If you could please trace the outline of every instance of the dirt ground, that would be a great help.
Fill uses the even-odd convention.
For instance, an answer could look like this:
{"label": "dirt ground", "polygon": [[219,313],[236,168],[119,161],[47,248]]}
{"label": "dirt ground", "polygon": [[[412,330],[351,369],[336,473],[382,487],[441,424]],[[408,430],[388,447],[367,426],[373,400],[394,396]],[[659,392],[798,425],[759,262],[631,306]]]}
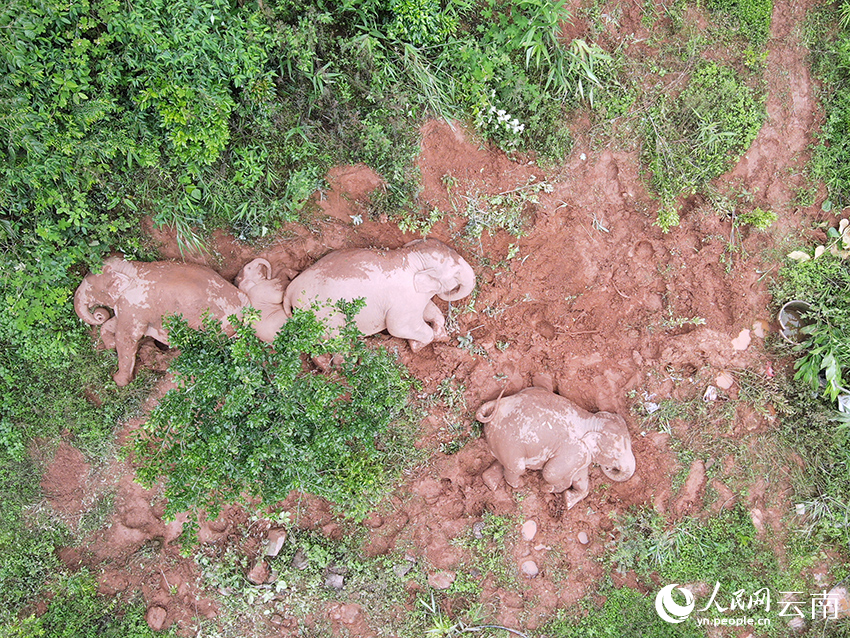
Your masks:
{"label": "dirt ground", "polygon": [[[666,434],[644,431],[630,407],[642,397],[683,398],[705,390],[705,385],[675,383],[668,370],[703,384],[726,372],[734,379],[744,369],[764,374],[772,366],[765,353],[760,329],[777,330],[766,285],[770,251],[820,212],[791,206],[819,118],[804,48],[795,34],[809,4],[776,0],[767,65],[768,119],[744,158],[717,182],[737,185],[755,194],[754,204],[779,213],[779,222],[770,233],[744,232],[731,268],[726,263],[732,223],[713,214],[699,196],[685,202],[681,225],[665,235],[652,223],[657,206],[641,179],[637,152],[595,147],[579,117],[575,126],[576,143],[564,167],[544,172],[532,162],[480,146],[460,126],[432,120],[422,127],[422,205],[449,213],[430,233],[452,245],[477,269],[479,287],[474,312],[459,314],[454,338],[469,334],[487,356],[460,347],[456,338],[413,354],[404,342],[390,337],[384,343],[398,347],[402,360],[430,395],[448,377],[465,385],[469,428],[475,409],[507,386],[509,393],[532,384],[535,375],[548,375],[560,393],[589,411],[607,410],[621,413],[629,423],[638,468],[632,480],[598,489],[605,479],[597,467],[591,474],[591,493],[583,504],[566,513],[561,499],[547,493],[538,474],[527,475],[520,503],[504,483],[488,488],[484,474],[493,460],[481,439],[473,439],[453,456],[436,452],[364,524],[370,538],[363,551],[376,556],[397,547],[415,548],[416,558],[434,574],[457,571],[465,556],[452,539],[463,534],[488,511],[536,521],[537,531],[532,540],[517,539],[510,550],[518,567],[532,559],[541,571],[533,578],[523,578],[521,591],[508,591],[487,580],[481,602],[494,609],[497,623],[522,630],[533,630],[556,610],[570,606],[595,588],[603,570],[596,560],[612,536],[611,514],[639,504],[650,504],[659,512],[679,517],[704,507],[705,467],[695,463],[682,490],[675,492],[670,481],[679,468]],[[132,468],[124,462],[108,471],[116,491],[113,520],[80,546],[63,549],[60,557],[70,566],[84,564],[99,574],[100,591],[105,594],[141,592],[150,609],[148,619],[154,627],[190,627],[192,617],[215,617],[218,606],[197,588],[197,567],[173,546],[182,522],[165,523],[154,495],[133,482]],[[322,213],[310,227],[294,226],[260,252],[218,232],[213,239],[214,256],[198,258],[231,279],[248,260],[263,255],[278,272],[302,269],[330,250],[346,247],[397,247],[416,237],[383,220],[369,220],[364,203],[382,180],[365,166],[342,166],[329,173],[330,189],[316,198]],[[531,181],[552,185],[528,211],[532,219],[526,235],[517,239],[501,231],[473,243],[461,237],[463,222],[452,211],[461,187],[497,195]],[[57,512],[74,523],[104,475],[93,475],[81,454],[64,443],[44,477],[45,494]],[[376,636],[368,611],[353,602],[328,604],[327,617],[342,635]],[[763,513],[763,525],[781,534],[780,519],[787,508],[787,485],[766,492],[763,484],[750,505]],[[202,526],[202,541],[230,542],[242,512],[232,507],[218,520]],[[435,450],[448,439],[442,412],[437,408],[421,423],[421,446]],[[313,502],[299,524],[334,534],[338,528],[327,507]],[[626,32],[641,36],[640,3],[627,3],[619,32],[605,35],[616,43]],[[173,235],[152,229],[166,258],[180,258]],[[743,414],[737,427],[743,432],[771,426],[756,414]],[[163,367],[168,361],[150,346],[142,352],[143,363]],[[297,635],[297,628],[269,627],[270,635]],[[150,408],[168,387],[167,376],[149,401]],[[139,419],[122,429],[122,438],[140,423]],[[508,260],[510,244],[519,244],[518,254]],[[260,552],[261,528],[251,546]],[[365,222],[354,226],[353,215],[363,215]]]}

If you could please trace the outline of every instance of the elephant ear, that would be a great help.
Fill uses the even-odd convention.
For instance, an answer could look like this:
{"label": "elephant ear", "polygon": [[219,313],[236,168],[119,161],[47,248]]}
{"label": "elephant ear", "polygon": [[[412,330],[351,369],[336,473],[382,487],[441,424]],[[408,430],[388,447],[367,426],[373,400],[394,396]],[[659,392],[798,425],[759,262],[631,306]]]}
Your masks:
{"label": "elephant ear", "polygon": [[117,271],[112,273],[112,279],[108,288],[108,293],[110,297],[116,300],[123,295],[124,291],[131,285],[132,281],[131,277],[125,273]]}
{"label": "elephant ear", "polygon": [[438,273],[435,268],[428,268],[415,272],[413,279],[414,288],[417,293],[433,295],[441,291],[441,282],[439,278]]}

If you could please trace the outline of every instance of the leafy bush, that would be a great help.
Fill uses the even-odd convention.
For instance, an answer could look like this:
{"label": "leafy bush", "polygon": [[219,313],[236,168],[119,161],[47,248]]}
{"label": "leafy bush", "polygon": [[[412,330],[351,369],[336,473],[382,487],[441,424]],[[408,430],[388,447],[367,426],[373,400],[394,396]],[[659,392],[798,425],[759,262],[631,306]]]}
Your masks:
{"label": "leafy bush", "polygon": [[[117,599],[107,599],[97,595],[95,579],[88,573],[85,571],[62,577],[52,583],[55,594],[50,600],[44,615],[11,620],[4,626],[0,626],[0,636],[7,638],[149,638],[163,635],[150,629],[145,619],[145,606],[139,603],[122,608],[118,604]],[[172,629],[163,634],[170,637],[176,635]]]}
{"label": "leafy bush", "polygon": [[825,182],[828,188],[831,206],[846,206],[850,201],[850,140],[846,134],[850,123],[850,35],[846,26],[836,31],[833,27],[835,22],[830,13],[827,21],[829,27],[813,34],[809,45],[812,52],[813,71],[822,84],[819,97],[826,116],[818,135],[819,143],[814,152],[811,163],[813,176]]}
{"label": "leafy bush", "polygon": [[713,62],[701,64],[694,72],[687,86],[671,105],[663,97],[659,104],[649,110],[646,119],[642,160],[651,172],[650,183],[660,197],[663,206],[657,222],[665,231],[679,222],[675,204],[677,198],[695,193],[712,179],[720,175],[746,150],[757,135],[764,117],[763,99],[744,83],[732,69]]}
{"label": "leafy bush", "polygon": [[707,4],[709,9],[725,13],[733,18],[738,24],[739,32],[752,43],[759,46],[764,45],[769,37],[773,6],[773,0],[710,0]]}
{"label": "leafy bush", "polygon": [[[351,516],[360,516],[386,485],[394,467],[399,467],[389,426],[404,410],[410,383],[386,351],[367,348],[352,322],[336,338],[324,339],[325,328],[311,312],[296,311],[270,346],[259,341],[249,323],[235,322],[239,339],[229,339],[214,320],[206,320],[202,330],[191,330],[183,320],[175,317],[168,322],[170,340],[181,352],[172,365],[179,387],[168,392],[151,415],[134,444],[140,480],[149,485],[163,479],[168,514],[204,509],[216,514],[221,504],[258,496],[267,505],[283,500],[291,490],[302,490],[329,499]],[[331,375],[302,370],[302,352],[312,356],[335,355],[344,359]]]}

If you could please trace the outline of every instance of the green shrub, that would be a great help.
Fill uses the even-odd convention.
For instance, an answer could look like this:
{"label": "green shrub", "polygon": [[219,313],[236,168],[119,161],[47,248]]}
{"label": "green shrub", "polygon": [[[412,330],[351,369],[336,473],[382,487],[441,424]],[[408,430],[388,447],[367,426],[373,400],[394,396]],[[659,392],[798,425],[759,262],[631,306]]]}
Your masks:
{"label": "green shrub", "polygon": [[818,95],[825,114],[825,120],[818,133],[819,141],[811,160],[812,176],[825,182],[829,190],[830,201],[833,207],[846,206],[850,200],[850,139],[846,133],[850,124],[850,35],[845,27],[837,32],[832,27],[835,19],[828,19],[829,29],[814,33],[809,45],[812,52],[812,67],[815,75],[823,83]]}
{"label": "green shrub", "polygon": [[48,603],[46,612],[40,616],[31,616],[8,621],[4,626],[0,626],[0,636],[7,638],[150,638],[157,636],[176,636],[173,629],[163,633],[151,630],[145,619],[145,606],[139,602],[123,608],[118,605],[117,599],[110,599],[98,596],[96,580],[88,572],[82,572],[58,578],[50,585],[55,594]]}
{"label": "green shrub", "polygon": [[[168,322],[171,343],[181,351],[171,366],[180,387],[167,393],[150,417],[134,444],[140,480],[149,485],[163,479],[168,514],[205,509],[214,514],[222,504],[256,496],[269,505],[284,499],[294,489],[327,498],[347,514],[356,518],[383,492],[399,464],[394,451],[394,432],[389,429],[405,407],[410,383],[386,351],[369,349],[361,340],[352,322],[337,338],[324,339],[325,328],[311,312],[296,311],[270,346],[259,341],[248,323],[236,322],[239,339],[227,339],[217,322],[207,319],[202,330],[192,330],[178,317]],[[314,356],[335,354],[345,361],[329,375],[302,370],[302,353]]]}
{"label": "green shrub", "polygon": [[671,105],[663,97],[659,104],[649,110],[646,119],[642,161],[651,173],[650,184],[661,198],[663,214],[659,215],[658,223],[665,231],[678,223],[678,212],[674,209],[677,198],[695,193],[711,180],[720,175],[748,148],[760,129],[765,114],[763,100],[731,68],[712,62],[707,62],[698,67],[693,73],[687,86]]}
{"label": "green shrub", "polygon": [[723,12],[737,21],[739,33],[755,45],[763,47],[770,35],[770,27],[773,9],[773,0],[709,0],[707,5],[710,10]]}

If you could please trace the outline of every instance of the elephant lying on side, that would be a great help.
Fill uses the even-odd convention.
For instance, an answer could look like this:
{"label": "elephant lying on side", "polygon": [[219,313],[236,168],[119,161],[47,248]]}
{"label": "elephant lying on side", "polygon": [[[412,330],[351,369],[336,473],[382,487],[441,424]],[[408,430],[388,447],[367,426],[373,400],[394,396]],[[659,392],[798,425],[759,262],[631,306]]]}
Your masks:
{"label": "elephant lying on side", "polygon": [[435,294],[445,301],[455,301],[468,296],[475,286],[475,273],[469,264],[453,249],[437,239],[420,239],[409,243],[400,249],[384,251],[369,249],[348,249],[331,252],[301,273],[288,286],[284,299],[284,310],[288,313],[294,308],[309,309],[316,301],[324,307],[316,314],[328,320],[330,328],[340,328],[344,323],[343,315],[331,306],[338,300],[350,301],[363,297],[366,305],[355,317],[357,328],[367,336],[386,330],[393,336],[409,340],[412,351],[417,351],[433,341],[446,341],[445,318],[431,299]]}
{"label": "elephant lying on side", "polygon": [[260,311],[260,319],[254,325],[257,336],[262,341],[271,343],[290,315],[282,307],[285,288],[282,281],[278,278],[272,278],[272,267],[269,261],[263,258],[256,258],[242,268],[234,281],[240,290],[246,294],[252,307]]}
{"label": "elephant lying on side", "polygon": [[527,470],[543,470],[543,477],[554,493],[564,492],[568,509],[587,496],[589,489],[589,468],[592,462],[598,463],[606,476],[615,481],[626,481],[634,474],[636,461],[632,452],[630,436],[624,419],[617,414],[606,412],[590,413],[581,409],[567,399],[542,388],[532,387],[507,397],[500,397],[481,406],[475,418],[485,425],[484,434],[490,450],[503,467],[505,481],[513,487],[519,487],[520,476]]}
{"label": "elephant lying on side", "polygon": [[[243,307],[249,304],[248,297],[214,271],[204,266],[164,261],[158,262],[131,262],[117,257],[105,260],[101,273],[89,273],[75,291],[74,304],[77,315],[89,325],[101,325],[101,336],[106,347],[116,349],[118,356],[118,370],[113,377],[118,386],[127,385],[133,378],[135,359],[140,340],[145,336],[149,336],[164,344],[168,345],[168,336],[162,325],[162,316],[180,314],[193,328],[199,328],[205,311],[222,321],[225,331],[232,335],[233,329],[225,319],[232,314],[240,315]],[[115,314],[111,318],[105,308],[111,308]]]}

